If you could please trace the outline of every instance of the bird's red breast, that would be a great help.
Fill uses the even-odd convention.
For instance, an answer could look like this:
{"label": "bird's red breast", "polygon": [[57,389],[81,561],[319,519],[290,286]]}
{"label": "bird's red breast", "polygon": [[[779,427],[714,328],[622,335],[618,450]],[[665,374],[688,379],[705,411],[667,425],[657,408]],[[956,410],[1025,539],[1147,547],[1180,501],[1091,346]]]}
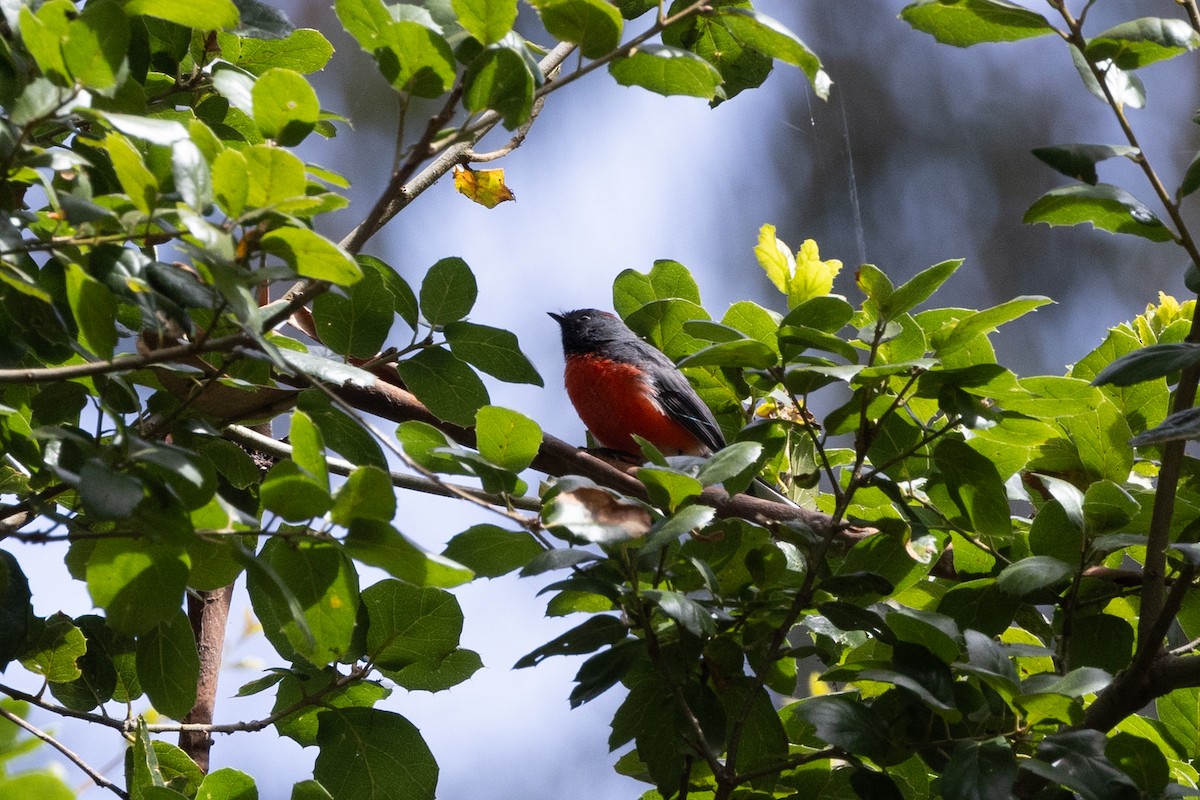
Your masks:
{"label": "bird's red breast", "polygon": [[605,447],[639,455],[640,448],[632,437],[636,434],[650,442],[666,455],[688,454],[699,455],[705,452],[704,446],[681,424],[668,415],[656,399],[654,389],[638,366],[613,360],[594,354],[575,354],[568,357],[565,372],[565,386],[579,416],[597,441]]}

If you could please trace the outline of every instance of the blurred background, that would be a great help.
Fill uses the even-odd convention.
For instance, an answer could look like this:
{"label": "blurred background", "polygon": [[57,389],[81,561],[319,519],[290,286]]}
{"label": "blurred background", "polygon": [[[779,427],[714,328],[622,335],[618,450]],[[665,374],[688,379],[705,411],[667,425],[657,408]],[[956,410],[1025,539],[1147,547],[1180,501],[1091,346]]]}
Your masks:
{"label": "blurred background", "polygon": [[[794,251],[808,237],[846,265],[835,289],[858,303],[852,272],[860,262],[877,263],[898,283],[944,258],[967,259],[935,303],[980,308],[1023,294],[1044,294],[1058,302],[1007,327],[996,339],[1000,360],[1020,374],[1059,373],[1099,343],[1108,327],[1142,312],[1161,290],[1184,297],[1182,250],[1088,229],[1021,225],[1021,215],[1044,192],[1068,181],[1029,155],[1034,147],[1075,142],[1125,144],[1110,110],[1085,91],[1063,43],[1054,37],[962,50],[940,45],[897,18],[904,0],[758,0],[755,7],[793,29],[821,58],[834,83],[829,101],[816,99],[800,71],[779,64],[765,84],[711,110],[702,100],[663,97],[617,85],[601,70],[549,99],[523,147],[499,162],[517,199],[488,211],[455,193],[449,176],[420,197],[366,247],[417,286],[425,270],[442,256],[461,256],[474,269],[481,292],[472,320],[513,330],[545,379],[545,389],[489,383],[493,402],[520,410],[556,436],[583,444],[583,428],[565,399],[556,326],[545,311],[610,306],[612,278],[627,267],[646,272],[657,258],[672,258],[690,267],[715,318],[736,300],[751,299],[782,312],[782,302],[757,265],[752,252],[760,225],[771,222]],[[406,715],[421,729],[441,766],[438,797],[613,800],[639,797],[646,786],[615,774],[607,745],[608,723],[621,697],[613,694],[571,711],[566,700],[579,659],[555,658],[531,670],[511,671],[517,658],[582,620],[543,618],[542,580],[506,578],[456,588],[466,619],[462,645],[480,652],[487,667],[467,683],[439,695],[397,691],[382,706]],[[280,3],[295,25],[322,30],[338,50],[325,72],[311,76],[325,107],[352,121],[334,140],[307,142],[300,155],[351,179],[351,207],[326,220],[322,233],[340,239],[365,213],[386,181],[391,162],[397,102],[371,61],[339,27],[327,0],[290,0]],[[1143,70],[1148,108],[1128,111],[1148,158],[1173,188],[1200,145],[1195,59],[1182,58]],[[293,782],[309,777],[313,752],[267,734],[218,736],[212,766],[241,768],[258,778],[262,800],[288,798]],[[267,714],[261,698],[233,699],[236,688],[278,662],[251,626],[241,635],[242,606],[235,606],[217,716],[224,722]],[[434,552],[480,517],[457,504],[404,494],[396,524],[409,536]],[[23,547],[17,558],[37,565],[31,580],[40,615],[91,610],[84,588],[65,577],[59,552]],[[120,774],[120,743],[37,713],[33,719],[56,729],[93,764]],[[1179,15],[1171,0],[1109,0],[1091,9],[1091,33],[1138,16]],[[1101,180],[1121,185],[1159,213],[1143,175],[1123,158],[1100,164]],[[536,18],[523,4],[519,27],[537,41]],[[489,150],[506,140],[498,129],[477,150]],[[1050,16],[1048,5],[1030,0],[1024,4]],[[68,767],[72,783],[87,785],[81,774]]]}

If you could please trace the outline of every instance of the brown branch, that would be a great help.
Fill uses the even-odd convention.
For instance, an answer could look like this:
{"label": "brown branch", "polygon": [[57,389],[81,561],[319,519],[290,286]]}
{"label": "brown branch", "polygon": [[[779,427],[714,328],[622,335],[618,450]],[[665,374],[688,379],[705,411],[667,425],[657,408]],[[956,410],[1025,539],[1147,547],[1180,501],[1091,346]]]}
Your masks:
{"label": "brown branch", "polygon": [[[232,584],[213,591],[204,591],[188,598],[189,615],[196,641],[201,668],[197,688],[197,701],[182,722],[211,725],[213,721],[224,642],[233,588]],[[210,754],[213,740],[206,731],[180,730],[179,745],[206,774],[209,770]]]}
{"label": "brown branch", "polygon": [[[440,420],[407,390],[378,379],[373,386],[367,387],[348,385],[334,390],[357,409],[393,422],[420,421],[436,427],[456,442],[468,447],[476,447],[475,430]],[[719,516],[742,518],[764,524],[799,521],[822,535],[832,530],[853,540],[869,534],[869,530],[835,522],[831,516],[814,510],[799,508],[742,494],[731,496],[719,488],[711,487],[700,495],[699,502],[714,507]],[[646,488],[637,478],[582,449],[547,434],[531,467],[552,476],[578,475],[591,479],[598,484],[641,499],[647,499]]]}
{"label": "brown branch", "polygon": [[251,338],[243,332],[200,342],[177,345],[151,350],[145,353],[117,355],[113,359],[54,367],[40,368],[0,369],[0,384],[57,382],[75,378],[129,371],[156,364],[174,361],[184,361],[193,356],[208,352],[225,351],[253,343]]}

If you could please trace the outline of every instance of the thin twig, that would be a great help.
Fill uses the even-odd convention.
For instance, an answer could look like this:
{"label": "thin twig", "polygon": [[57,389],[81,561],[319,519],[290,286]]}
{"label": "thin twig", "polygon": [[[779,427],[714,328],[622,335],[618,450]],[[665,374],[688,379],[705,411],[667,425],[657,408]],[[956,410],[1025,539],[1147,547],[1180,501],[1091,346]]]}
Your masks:
{"label": "thin twig", "polygon": [[17,725],[57,750],[82,771],[98,786],[109,790],[124,800],[128,798],[129,794],[88,765],[81,757],[52,736],[33,725],[21,717],[0,706],[0,716]]}
{"label": "thin twig", "polygon": [[[458,497],[460,493],[470,494],[480,501],[501,507],[510,506],[530,511],[540,511],[541,502],[537,497],[500,495],[488,493],[466,486],[435,481],[390,470],[389,476],[393,485],[399,488],[448,497]],[[290,445],[240,425],[229,425],[222,431],[225,438],[247,447],[278,457],[291,458],[293,450]],[[330,472],[342,476],[348,476],[359,466],[337,457],[326,457]],[[448,489],[453,484],[455,491]]]}
{"label": "thin twig", "polygon": [[249,345],[253,342],[247,334],[237,333],[202,342],[177,345],[156,349],[144,354],[122,354],[111,359],[56,367],[0,370],[0,384],[61,382],[69,379],[134,370],[160,363],[184,360],[191,356],[217,351],[227,351],[239,346]]}

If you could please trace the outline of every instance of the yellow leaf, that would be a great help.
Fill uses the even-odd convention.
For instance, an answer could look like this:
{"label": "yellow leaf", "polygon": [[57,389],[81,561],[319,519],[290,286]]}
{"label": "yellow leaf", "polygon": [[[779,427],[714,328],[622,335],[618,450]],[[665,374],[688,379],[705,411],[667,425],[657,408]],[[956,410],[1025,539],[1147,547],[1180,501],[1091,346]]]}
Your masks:
{"label": "yellow leaf", "polygon": [[760,229],[757,245],[754,250],[755,256],[769,278],[781,293],[787,294],[790,281],[795,268],[795,262],[787,246],[775,237],[776,227],[765,223]]}
{"label": "yellow leaf", "polygon": [[842,267],[842,261],[834,259],[821,261],[817,243],[811,239],[805,241],[796,255],[794,273],[788,287],[788,307],[793,308],[811,298],[831,294],[833,287],[833,280]]}
{"label": "yellow leaf", "polygon": [[459,165],[454,168],[454,182],[456,190],[473,201],[491,209],[503,201],[516,200],[514,195],[504,182],[504,169],[476,170]]}

